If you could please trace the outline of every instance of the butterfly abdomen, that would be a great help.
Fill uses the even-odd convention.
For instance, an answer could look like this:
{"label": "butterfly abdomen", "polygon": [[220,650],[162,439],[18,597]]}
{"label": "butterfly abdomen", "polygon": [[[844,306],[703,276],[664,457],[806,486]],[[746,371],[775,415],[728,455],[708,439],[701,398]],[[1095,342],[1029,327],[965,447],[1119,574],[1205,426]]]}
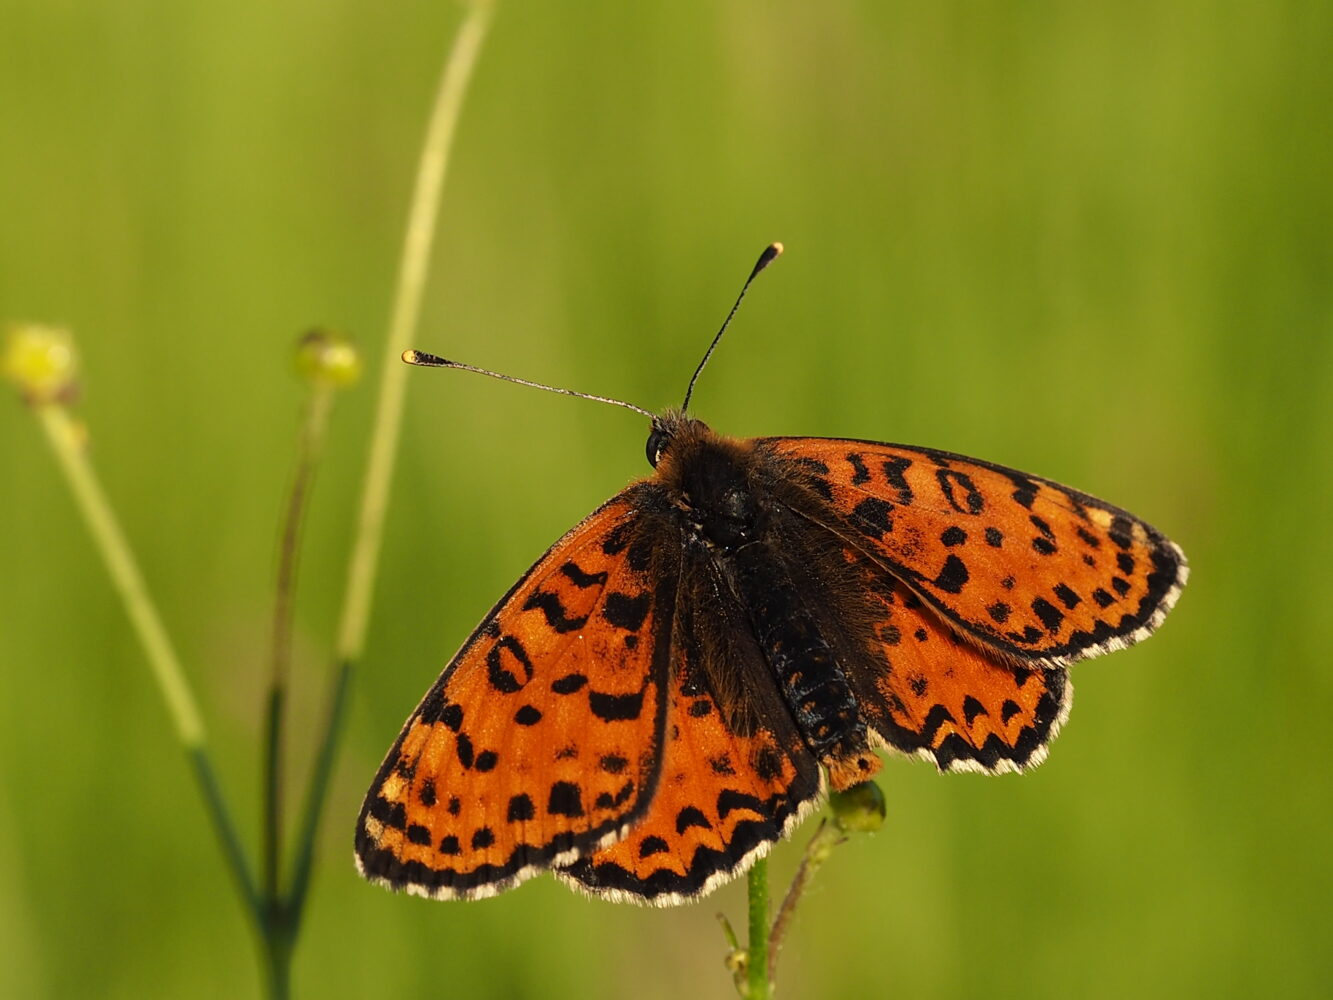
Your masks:
{"label": "butterfly abdomen", "polygon": [[731,558],[735,584],[761,647],[795,721],[812,753],[828,767],[834,788],[842,789],[867,779],[879,769],[880,761],[868,748],[867,730],[846,673],[801,597],[781,555],[765,542],[755,542],[737,551]]}
{"label": "butterfly abdomen", "polygon": [[868,748],[867,730],[845,669],[808,606],[809,587],[799,587],[795,576],[803,570],[778,548],[773,523],[774,512],[757,456],[750,444],[715,435],[701,423],[692,421],[666,425],[671,433],[658,471],[678,513],[687,546],[714,564],[741,607],[772,675],[742,680],[741,697],[757,697],[751,685],[775,683],[809,750],[828,767],[833,785],[839,789],[865,780],[879,768],[879,760]]}

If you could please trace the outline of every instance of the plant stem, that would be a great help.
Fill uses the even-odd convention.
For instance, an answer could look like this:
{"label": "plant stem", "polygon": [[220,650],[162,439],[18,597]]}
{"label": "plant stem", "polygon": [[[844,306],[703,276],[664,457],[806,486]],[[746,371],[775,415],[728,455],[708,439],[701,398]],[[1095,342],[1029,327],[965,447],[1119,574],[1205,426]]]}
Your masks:
{"label": "plant stem", "polygon": [[292,912],[281,895],[281,871],[284,730],[291,657],[291,629],[296,573],[311,481],[319,460],[335,388],[325,381],[315,381],[312,385],[298,437],[296,466],[286,507],[279,550],[271,642],[270,679],[267,704],[262,782],[261,837],[261,889],[266,918],[263,944],[271,995],[278,998],[288,993],[291,950],[295,938],[289,923]]}
{"label": "plant stem", "polygon": [[469,4],[448,56],[439,83],[419,160],[386,344],[356,534],[349,563],[345,595],[335,647],[335,667],[326,715],[295,846],[291,880],[284,897],[285,928],[293,940],[299,928],[309,887],[315,845],[338,742],[346,712],[346,699],[353,668],[363,651],[399,435],[408,367],[399,360],[415,333],[430,258],[442,190],[463,98],[490,20],[492,4],[487,0]]}
{"label": "plant stem", "polygon": [[115,587],[125,605],[173,723],[200,786],[206,809],[244,902],[257,927],[263,926],[263,908],[252,874],[211,763],[203,722],[194,695],[128,544],[83,447],[84,432],[61,404],[46,403],[36,406],[36,412]]}
{"label": "plant stem", "polygon": [[340,661],[334,678],[321,739],[311,775],[303,817],[296,841],[296,854],[293,860],[291,880],[286,895],[286,904],[290,917],[291,931],[294,936],[299,928],[305,899],[308,890],[315,842],[336,750],[337,740],[345,716],[346,700],[352,666],[349,660]]}
{"label": "plant stem", "polygon": [[807,845],[800,864],[791,884],[781,904],[768,936],[768,977],[774,979],[778,956],[797,904],[819,868],[827,859],[835,846],[845,840],[845,834],[835,822],[821,821],[820,827]]}
{"label": "plant stem", "polygon": [[767,858],[760,858],[751,868],[747,876],[748,904],[747,1000],[769,1000],[772,994],[768,952],[769,930],[769,907]]}
{"label": "plant stem", "polygon": [[298,437],[296,466],[285,512],[279,552],[273,619],[263,782],[262,885],[264,894],[269,901],[278,899],[280,880],[280,857],[283,775],[283,734],[291,656],[291,625],[296,572],[310,484],[320,456],[334,391],[330,384],[315,382],[311,389]]}
{"label": "plant stem", "polygon": [[442,72],[419,160],[380,377],[378,401],[362,496],[358,529],[350,562],[336,650],[338,660],[358,661],[364,645],[401,420],[408,367],[399,360],[415,333],[434,239],[439,203],[462,101],[489,23],[492,3],[479,0],[468,7]]}

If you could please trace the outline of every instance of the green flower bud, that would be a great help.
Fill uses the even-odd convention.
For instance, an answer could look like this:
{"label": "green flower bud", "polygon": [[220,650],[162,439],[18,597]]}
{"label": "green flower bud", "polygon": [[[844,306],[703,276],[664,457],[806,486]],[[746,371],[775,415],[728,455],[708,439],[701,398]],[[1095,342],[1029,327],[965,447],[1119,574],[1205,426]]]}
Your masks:
{"label": "green flower bud", "polygon": [[849,833],[868,833],[877,831],[881,826],[886,814],[885,797],[876,782],[863,782],[844,791],[830,793],[830,806],[836,825],[843,831]]}
{"label": "green flower bud", "polygon": [[68,400],[76,390],[77,357],[70,332],[63,328],[34,323],[18,323],[7,330],[0,367],[4,374],[18,386],[25,399],[32,403],[46,403]]}
{"label": "green flower bud", "polygon": [[362,365],[361,357],[349,338],[337,332],[316,328],[306,333],[298,340],[295,357],[296,371],[304,378],[313,382],[337,388],[347,387],[355,383],[360,376]]}

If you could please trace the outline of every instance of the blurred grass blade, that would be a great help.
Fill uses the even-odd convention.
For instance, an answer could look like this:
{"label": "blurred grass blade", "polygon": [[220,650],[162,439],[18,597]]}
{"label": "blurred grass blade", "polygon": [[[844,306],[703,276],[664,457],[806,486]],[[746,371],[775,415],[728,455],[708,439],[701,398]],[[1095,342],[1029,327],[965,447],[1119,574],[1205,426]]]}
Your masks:
{"label": "blurred grass blade", "polygon": [[35,409],[77,503],[140,641],[179,738],[186,751],[203,794],[205,804],[243,898],[257,926],[262,926],[262,908],[255,881],[219,786],[206,745],[205,730],[195,697],[135,560],[84,449],[84,432],[61,404],[43,403]]}
{"label": "blurred grass blade", "polygon": [[415,333],[433,244],[440,200],[462,102],[491,18],[491,2],[470,3],[443,69],[418,164],[415,187],[409,213],[387,340],[382,356],[378,400],[362,496],[358,529],[350,562],[335,655],[339,661],[357,661],[363,649],[399,435],[408,367],[399,360]]}
{"label": "blurred grass blade", "polygon": [[346,693],[353,667],[363,649],[399,433],[408,367],[399,360],[415,333],[439,210],[439,204],[462,103],[492,15],[491,2],[470,3],[445,62],[420,155],[380,378],[378,400],[362,496],[360,517],[349,565],[346,592],[335,651],[336,670],[296,848],[292,878],[287,895],[287,908],[293,928],[298,925],[309,884],[314,845],[345,709]]}

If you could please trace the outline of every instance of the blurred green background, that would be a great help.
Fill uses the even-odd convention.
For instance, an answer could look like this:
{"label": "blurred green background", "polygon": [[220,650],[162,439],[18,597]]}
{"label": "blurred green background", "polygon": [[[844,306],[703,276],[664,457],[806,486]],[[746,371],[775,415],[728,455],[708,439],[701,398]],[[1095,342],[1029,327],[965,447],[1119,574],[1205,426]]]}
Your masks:
{"label": "blurred green background", "polygon": [[[1328,769],[1333,642],[1333,6],[1326,3],[684,2],[501,5],[461,123],[418,347],[657,408],[673,403],[760,247],[781,238],[789,252],[759,283],[696,393],[697,414],[728,433],[844,435],[934,445],[1033,470],[1124,504],[1173,535],[1195,571],[1176,613],[1148,644],[1075,669],[1076,709],[1048,764],[1024,778],[941,777],[919,762],[887,762],[888,824],[836,853],[800,912],[779,972],[785,997],[1325,996],[1333,977],[1333,806]],[[444,2],[2,0],[0,16],[0,317],[68,323],[79,336],[92,452],[197,687],[227,792],[254,843],[262,689],[277,532],[302,393],[288,366],[293,338],[313,322],[351,330],[370,354],[368,378],[339,402],[307,532],[297,622],[293,755],[304,766],[322,700],[401,233],[424,117],[458,10]],[[627,413],[454,373],[414,372],[367,655],[356,680],[294,977],[298,996],[732,997],[715,912],[743,921],[744,887],[735,884],[693,907],[659,912],[587,901],[544,878],[488,902],[449,905],[393,896],[359,882],[351,862],[352,823],[366,785],[405,716],[483,611],[552,539],[629,479],[644,474],[644,422]],[[15,399],[0,410],[0,995],[230,997],[258,990],[253,942],[143,656],[34,421]],[[798,848],[775,851],[774,878],[790,875]]]}

